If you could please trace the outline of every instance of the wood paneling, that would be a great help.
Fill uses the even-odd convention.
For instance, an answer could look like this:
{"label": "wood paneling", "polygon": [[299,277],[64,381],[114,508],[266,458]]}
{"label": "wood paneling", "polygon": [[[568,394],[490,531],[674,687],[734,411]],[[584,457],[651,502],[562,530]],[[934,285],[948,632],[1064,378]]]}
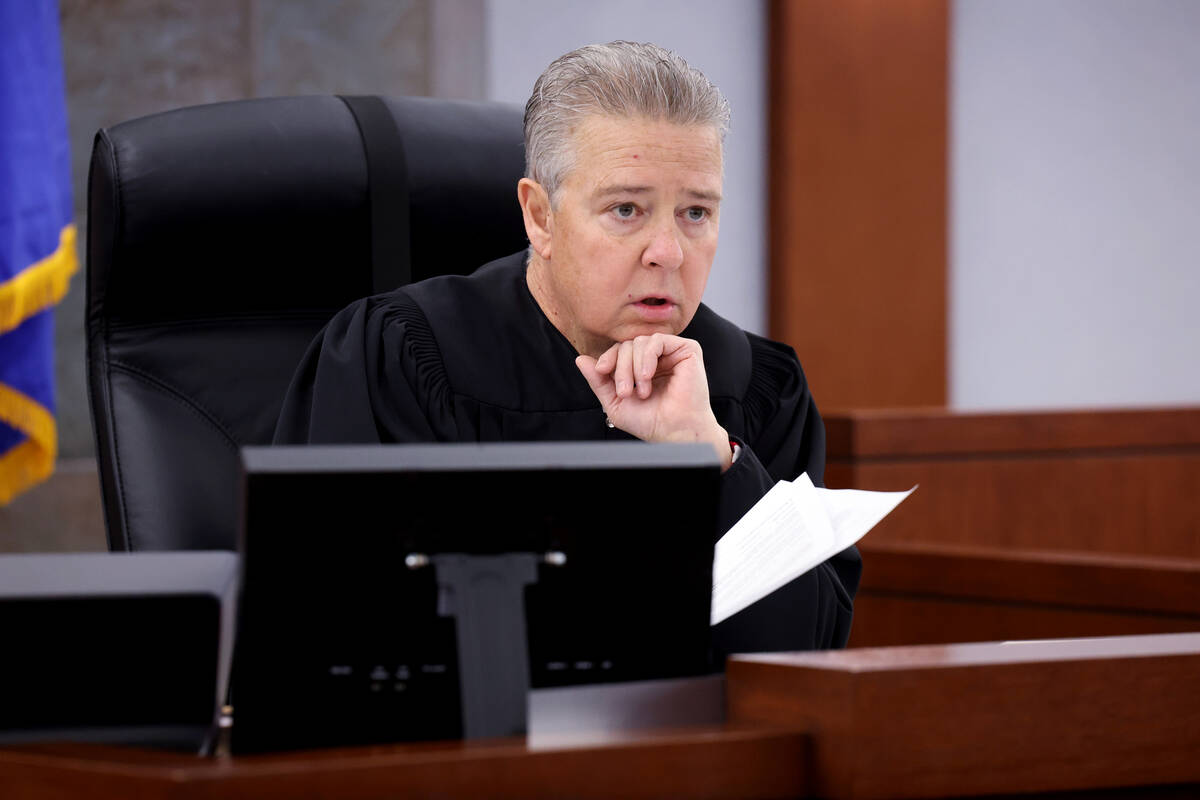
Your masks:
{"label": "wood paneling", "polygon": [[856,602],[852,646],[1200,631],[1200,409],[1178,409],[958,414],[941,409],[854,412],[826,415],[828,463],[825,476],[829,487],[893,490],[920,484],[920,488],[863,540],[864,576]]}
{"label": "wood paneling", "polygon": [[1200,633],[1058,642],[956,645],[738,657],[729,661],[727,687],[730,720],[747,723],[808,724],[813,732],[812,767],[814,794],[834,798],[904,798],[1067,790],[1200,781],[1200,683],[1194,679],[1200,667]]}
{"label": "wood paneling", "polygon": [[828,455],[832,461],[984,454],[994,455],[1162,448],[1200,449],[1200,408],[1119,409],[990,413],[963,413],[942,408],[861,410],[825,413]]}
{"label": "wood paneling", "polygon": [[1128,411],[989,414],[957,414],[943,410],[882,413],[860,412],[827,415],[828,449],[827,485],[834,488],[903,489],[919,483],[921,488],[869,534],[866,543],[922,541],[1010,549],[1052,550],[1200,558],[1200,408]]}
{"label": "wood paneling", "polygon": [[774,0],[770,6],[770,335],[795,347],[822,408],[942,405],[946,400],[947,37],[949,12],[946,0]]}
{"label": "wood paneling", "polygon": [[1005,551],[926,544],[875,544],[862,547],[866,567],[856,601],[851,647],[1185,632],[1200,631],[1200,560],[1024,551]]}

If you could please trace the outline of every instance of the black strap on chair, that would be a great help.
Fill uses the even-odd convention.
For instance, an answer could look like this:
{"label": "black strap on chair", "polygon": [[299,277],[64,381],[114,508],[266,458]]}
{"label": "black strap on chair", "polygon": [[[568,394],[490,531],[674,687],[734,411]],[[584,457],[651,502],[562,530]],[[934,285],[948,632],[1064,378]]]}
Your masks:
{"label": "black strap on chair", "polygon": [[339,96],[354,116],[361,137],[367,163],[370,212],[373,289],[375,293],[386,292],[411,282],[410,215],[408,188],[408,171],[402,139],[391,112],[379,96]]}

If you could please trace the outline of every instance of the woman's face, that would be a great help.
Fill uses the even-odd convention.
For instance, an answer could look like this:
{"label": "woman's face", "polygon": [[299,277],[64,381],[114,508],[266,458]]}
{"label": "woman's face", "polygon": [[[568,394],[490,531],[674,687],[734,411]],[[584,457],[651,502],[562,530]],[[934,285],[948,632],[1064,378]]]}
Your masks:
{"label": "woman's face", "polygon": [[553,205],[544,216],[544,237],[530,236],[539,265],[531,265],[530,287],[551,320],[581,353],[598,355],[614,343],[657,332],[677,334],[692,320],[703,294],[717,245],[722,179],[722,154],[719,133],[710,126],[684,126],[662,121],[589,116],[573,132],[575,164],[562,182]]}

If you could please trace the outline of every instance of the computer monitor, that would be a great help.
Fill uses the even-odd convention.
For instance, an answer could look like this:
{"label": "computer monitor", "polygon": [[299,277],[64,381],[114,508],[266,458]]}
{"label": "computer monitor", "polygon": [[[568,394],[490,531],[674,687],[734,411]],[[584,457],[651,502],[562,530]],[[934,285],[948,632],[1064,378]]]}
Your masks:
{"label": "computer monitor", "polygon": [[[243,449],[243,592],[233,680],[233,749],[238,752],[459,737],[465,733],[459,681],[469,668],[488,672],[492,661],[510,663],[508,648],[526,648],[529,682],[534,688],[697,675],[710,671],[709,624],[719,464],[710,446],[613,442],[283,447]],[[485,570],[449,591],[444,585],[451,553],[481,557],[531,553],[537,581],[523,587],[525,642],[506,629],[481,631],[494,639],[471,664],[460,664],[456,616],[446,616],[497,577]]]}
{"label": "computer monitor", "polygon": [[159,747],[197,752],[210,750],[215,741],[219,709],[225,698],[232,652],[239,559],[232,552],[190,552],[186,553],[69,553],[0,555],[0,746],[19,742],[78,741]]}

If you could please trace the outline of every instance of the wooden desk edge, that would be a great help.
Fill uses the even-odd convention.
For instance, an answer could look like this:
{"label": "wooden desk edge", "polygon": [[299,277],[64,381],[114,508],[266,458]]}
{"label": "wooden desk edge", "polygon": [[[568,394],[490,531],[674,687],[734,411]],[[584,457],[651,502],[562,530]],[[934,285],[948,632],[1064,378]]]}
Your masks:
{"label": "wooden desk edge", "polygon": [[822,797],[865,800],[1071,791],[1200,783],[1200,694],[1193,679],[1200,669],[1200,633],[863,649],[836,652],[750,655],[731,658],[727,669],[727,708],[730,721],[807,725],[812,732],[813,790]]}
{"label": "wooden desk edge", "polygon": [[[524,738],[458,742],[429,742],[229,757],[210,759],[138,749],[76,744],[30,745],[0,749],[0,793],[7,797],[72,797],[88,788],[92,796],[135,796],[153,798],[229,797],[302,797],[376,798],[395,796],[401,787],[419,797],[430,791],[469,797],[601,797],[627,793],[624,781],[634,782],[627,796],[736,797],[801,796],[808,779],[808,734],[797,726],[735,725],[637,731],[581,742],[566,737],[560,745],[533,746]],[[742,763],[749,771],[739,775]]]}
{"label": "wooden desk edge", "polygon": [[[953,669],[1054,662],[1182,656],[1200,657],[1200,632],[1135,636],[1100,637],[1052,640],[1035,640],[847,649],[832,651],[733,655],[729,658],[727,668],[727,694],[735,691],[743,677],[745,665],[758,665],[784,669],[802,669],[849,673],[886,672],[896,673],[935,669]],[[749,722],[731,714],[728,720],[735,725]]]}

